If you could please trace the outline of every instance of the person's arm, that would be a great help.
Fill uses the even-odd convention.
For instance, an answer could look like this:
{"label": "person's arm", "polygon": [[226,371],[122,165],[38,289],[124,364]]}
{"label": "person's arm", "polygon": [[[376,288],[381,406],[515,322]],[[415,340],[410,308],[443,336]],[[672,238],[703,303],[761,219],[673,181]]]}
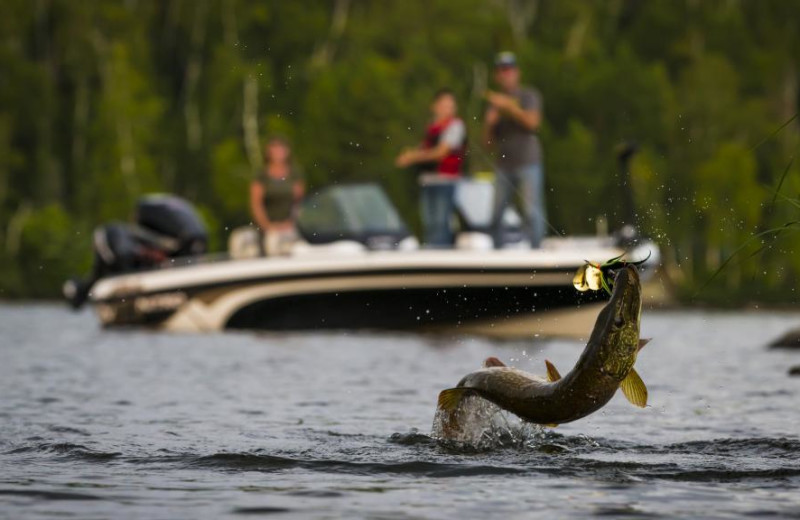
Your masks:
{"label": "person's arm", "polygon": [[250,204],[251,214],[257,226],[264,231],[268,230],[270,226],[270,221],[263,205],[264,188],[262,184],[257,181],[252,181],[250,187]]}
{"label": "person's arm", "polygon": [[407,150],[400,155],[395,163],[399,166],[403,167],[418,163],[425,162],[439,161],[445,157],[449,152],[450,149],[447,143],[441,142],[437,146],[430,148],[419,148]]}
{"label": "person's arm", "polygon": [[302,200],[305,194],[305,186],[304,181],[300,180],[296,180],[293,186],[293,194],[295,202],[298,203]]}
{"label": "person's arm", "polygon": [[453,119],[447,126],[442,133],[439,141],[435,147],[429,148],[419,148],[406,151],[397,160],[398,166],[407,166],[411,164],[423,162],[438,162],[444,159],[451,151],[459,148],[464,143],[466,130],[463,122],[459,119]]}
{"label": "person's arm", "polygon": [[449,148],[447,144],[443,142],[432,148],[418,148],[408,149],[404,151],[396,158],[395,162],[396,166],[403,168],[414,164],[426,162],[438,161],[444,158],[449,153]]}
{"label": "person's arm", "polygon": [[293,185],[293,193],[294,203],[292,208],[291,217],[291,221],[294,223],[298,217],[300,208],[300,204],[305,194],[305,185],[303,180],[297,180]]}
{"label": "person's arm", "polygon": [[539,129],[541,122],[541,112],[537,109],[524,109],[515,103],[509,109],[508,114],[528,130],[532,132],[536,131]]}
{"label": "person's arm", "polygon": [[524,107],[520,105],[515,98],[506,94],[491,91],[487,93],[487,99],[491,105],[504,114],[508,116],[530,131],[534,131],[538,130],[541,123],[541,112],[537,106]]}

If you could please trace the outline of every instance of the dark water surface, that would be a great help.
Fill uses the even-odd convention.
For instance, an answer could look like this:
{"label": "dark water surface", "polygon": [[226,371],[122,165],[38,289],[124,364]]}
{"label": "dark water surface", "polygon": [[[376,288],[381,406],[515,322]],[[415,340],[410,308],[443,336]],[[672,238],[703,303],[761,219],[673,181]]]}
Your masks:
{"label": "dark water surface", "polygon": [[800,324],[800,314],[671,312],[644,314],[642,335],[655,337],[641,354],[636,367],[650,389],[650,408],[632,408],[620,394],[602,411],[586,419],[479,451],[441,446],[429,437],[438,390],[452,385],[490,354],[542,375],[546,356],[565,374],[580,354],[582,342],[558,340],[501,342],[478,338],[354,333],[173,335],[99,329],[91,313],[72,314],[57,306],[2,306],[0,317],[0,518],[241,518],[263,516],[285,518],[584,518],[588,517],[671,518],[678,516],[714,518],[800,518],[800,378],[787,376],[788,366],[800,364],[800,352],[766,350],[767,341]]}

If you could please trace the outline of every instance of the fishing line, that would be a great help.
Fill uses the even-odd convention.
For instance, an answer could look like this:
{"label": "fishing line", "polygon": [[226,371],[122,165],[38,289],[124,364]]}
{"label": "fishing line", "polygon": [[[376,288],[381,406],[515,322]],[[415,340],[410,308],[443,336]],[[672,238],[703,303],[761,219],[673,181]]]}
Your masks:
{"label": "fishing line", "polygon": [[711,283],[733,259],[737,255],[755,240],[761,237],[771,234],[778,235],[782,232],[793,228],[796,226],[800,225],[800,220],[788,222],[781,226],[763,231],[752,236],[736,249],[720,266],[704,284],[692,295],[692,299],[699,295],[700,292]]}
{"label": "fishing line", "polygon": [[[800,225],[800,221],[790,221],[780,226],[771,228],[753,235],[749,238],[731,253],[703,284],[690,298],[693,300],[728,266],[735,256],[742,252],[752,241],[767,235],[774,235],[770,238],[773,242],[784,231],[791,230]],[[776,201],[779,197],[800,209],[800,204],[795,200],[780,193],[781,189],[794,161],[794,157],[792,156],[783,172],[778,184],[773,194],[769,209],[774,209]],[[772,133],[751,149],[754,150],[769,139],[773,137],[790,123],[797,118],[799,113],[797,113],[788,120]],[[749,255],[748,258],[752,258],[762,251],[767,245],[763,244],[757,250]]]}
{"label": "fishing line", "polygon": [[776,135],[781,131],[793,121],[798,118],[798,115],[800,115],[800,112],[797,112],[775,130],[770,134],[764,138],[749,150],[752,151],[758,148],[763,144]]}

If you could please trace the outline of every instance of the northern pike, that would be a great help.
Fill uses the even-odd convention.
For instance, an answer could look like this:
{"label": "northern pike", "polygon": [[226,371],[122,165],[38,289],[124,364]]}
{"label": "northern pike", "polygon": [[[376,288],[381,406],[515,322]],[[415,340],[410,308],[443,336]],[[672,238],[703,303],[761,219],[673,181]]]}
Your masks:
{"label": "northern pike", "polygon": [[456,413],[460,402],[467,395],[477,395],[529,422],[552,426],[577,420],[595,412],[609,402],[619,388],[633,405],[644,407],[647,402],[647,389],[634,368],[638,353],[648,340],[640,340],[641,288],[638,272],[634,265],[628,264],[617,273],[610,300],[601,311],[589,340],[575,367],[563,379],[553,364],[546,360],[547,375],[546,379],[506,366],[498,358],[490,357],[484,363],[484,368],[466,375],[456,387],[442,391],[438,399],[438,408],[446,413],[445,422],[451,425],[457,424]]}

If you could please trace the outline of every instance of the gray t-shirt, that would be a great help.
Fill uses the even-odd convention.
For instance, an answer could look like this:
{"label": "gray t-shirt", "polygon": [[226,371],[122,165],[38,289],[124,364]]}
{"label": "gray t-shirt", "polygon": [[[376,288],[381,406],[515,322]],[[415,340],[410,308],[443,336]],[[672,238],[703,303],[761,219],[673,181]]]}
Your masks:
{"label": "gray t-shirt", "polygon": [[[515,168],[523,165],[540,163],[542,159],[542,150],[537,133],[524,128],[521,124],[514,120],[510,116],[502,115],[499,121],[492,129],[492,136],[497,154],[497,161],[500,167],[507,168]],[[542,110],[541,96],[537,90],[530,88],[522,87],[516,93],[512,94],[517,100],[521,108],[525,110]]]}

